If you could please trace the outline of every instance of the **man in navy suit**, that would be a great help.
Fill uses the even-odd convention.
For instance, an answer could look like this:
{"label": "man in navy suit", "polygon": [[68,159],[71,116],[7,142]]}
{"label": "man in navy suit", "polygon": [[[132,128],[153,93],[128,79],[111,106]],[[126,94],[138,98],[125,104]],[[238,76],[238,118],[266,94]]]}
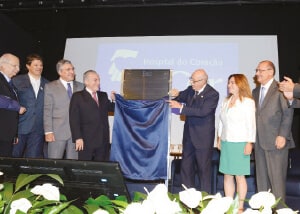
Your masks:
{"label": "man in navy suit", "polygon": [[[78,160],[108,161],[110,144],[109,139],[109,132],[108,113],[114,111],[114,103],[109,100],[106,92],[99,92],[100,82],[100,78],[96,71],[89,70],[84,73],[83,79],[85,86],[84,90],[74,93],[71,99],[70,104],[69,116],[72,139],[76,145],[76,149],[78,152]],[[112,91],[111,100],[115,100],[114,94]]]}
{"label": "man in navy suit", "polygon": [[[14,139],[17,139],[18,115],[18,111],[14,111],[10,109],[4,108],[0,108],[0,156],[8,157],[12,157],[12,148]],[[5,100],[10,101],[12,100],[17,101],[17,96],[13,87],[11,83],[11,78],[16,75],[19,71],[19,60],[17,56],[7,53],[0,56],[0,95],[4,98],[4,102],[2,106],[7,107]]]}
{"label": "man in navy suit", "polygon": [[12,79],[13,84],[17,90],[18,98],[21,105],[27,109],[26,113],[20,116],[19,120],[18,129],[18,144],[14,144],[13,149],[13,157],[40,158],[44,158],[43,150],[45,142],[44,138],[43,119],[44,97],[44,87],[48,80],[41,76],[43,69],[43,63],[42,58],[36,54],[32,54],[27,56],[26,63],[26,67],[28,70],[28,74],[18,75]]}
{"label": "man in navy suit", "polygon": [[186,118],[184,126],[183,139],[183,150],[181,166],[181,182],[188,188],[196,187],[195,182],[196,168],[200,179],[200,190],[210,193],[211,191],[211,167],[213,148],[215,133],[215,113],[219,98],[219,93],[211,86],[207,84],[208,76],[203,68],[198,70],[194,71],[190,79],[191,86],[183,91],[179,92],[175,89],[171,90],[171,95],[176,97],[175,99],[170,101],[170,107],[180,109],[180,114],[185,116]]}

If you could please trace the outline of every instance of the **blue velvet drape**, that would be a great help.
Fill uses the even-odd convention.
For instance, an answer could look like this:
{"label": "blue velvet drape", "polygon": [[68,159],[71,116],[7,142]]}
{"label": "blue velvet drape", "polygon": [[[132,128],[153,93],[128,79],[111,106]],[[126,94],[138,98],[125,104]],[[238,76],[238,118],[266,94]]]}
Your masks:
{"label": "blue velvet drape", "polygon": [[168,139],[168,122],[169,108],[164,99],[152,101],[136,101],[123,99],[123,97],[117,94],[116,99],[113,130],[112,133],[112,143],[110,161],[119,161],[124,177],[131,179],[144,180],[148,180],[167,179],[167,161]]}

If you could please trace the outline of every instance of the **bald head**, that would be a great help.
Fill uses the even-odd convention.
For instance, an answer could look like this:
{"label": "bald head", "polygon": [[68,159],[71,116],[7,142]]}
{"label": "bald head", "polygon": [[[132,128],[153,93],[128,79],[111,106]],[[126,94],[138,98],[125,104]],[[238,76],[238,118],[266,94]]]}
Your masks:
{"label": "bald head", "polygon": [[19,59],[18,57],[12,54],[8,53],[4,54],[0,57],[0,71],[4,73],[7,77],[11,78],[16,75],[19,71],[20,70]]}
{"label": "bald head", "polygon": [[197,91],[201,90],[204,86],[205,85],[207,84],[208,76],[205,70],[203,69],[199,69],[195,70],[192,74],[191,79],[190,77],[190,82],[192,86],[192,88],[196,91]]}

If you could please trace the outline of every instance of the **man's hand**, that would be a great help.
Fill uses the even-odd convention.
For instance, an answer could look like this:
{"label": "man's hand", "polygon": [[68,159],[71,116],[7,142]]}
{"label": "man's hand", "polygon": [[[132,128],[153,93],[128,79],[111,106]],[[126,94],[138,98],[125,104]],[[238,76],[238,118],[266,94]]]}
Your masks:
{"label": "man's hand", "polygon": [[26,112],[26,108],[21,106],[19,112],[20,115],[24,114]]}
{"label": "man's hand", "polygon": [[165,102],[169,102],[169,106],[172,108],[182,108],[182,104],[174,100],[168,100]]}
{"label": "man's hand", "polygon": [[76,145],[75,149],[76,147],[76,151],[80,151],[83,150],[84,146],[84,144],[83,139],[77,139],[75,143]]}
{"label": "man's hand", "polygon": [[111,91],[110,97],[112,102],[113,101],[114,103],[115,99],[115,96],[116,92],[115,91]]}
{"label": "man's hand", "polygon": [[168,93],[169,96],[173,97],[177,97],[179,95],[179,91],[176,89],[171,89]]}
{"label": "man's hand", "polygon": [[277,136],[275,141],[275,145],[277,149],[283,149],[284,148],[286,144],[286,140],[285,137],[279,136]]}
{"label": "man's hand", "polygon": [[284,76],[284,80],[283,81],[279,83],[279,90],[283,92],[293,92],[294,88],[294,84],[295,85],[292,80],[291,78]]}
{"label": "man's hand", "polygon": [[52,133],[49,133],[45,134],[45,141],[48,142],[54,142],[55,140],[54,134]]}

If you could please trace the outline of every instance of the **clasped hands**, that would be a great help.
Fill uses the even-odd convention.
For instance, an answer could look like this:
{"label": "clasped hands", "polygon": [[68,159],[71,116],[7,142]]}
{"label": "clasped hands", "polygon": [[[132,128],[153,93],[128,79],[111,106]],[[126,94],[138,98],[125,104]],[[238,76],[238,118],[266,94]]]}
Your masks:
{"label": "clasped hands", "polygon": [[283,81],[279,83],[279,90],[283,92],[284,96],[289,100],[293,100],[293,93],[294,85],[295,85],[292,80],[291,78],[284,76],[284,80]]}

